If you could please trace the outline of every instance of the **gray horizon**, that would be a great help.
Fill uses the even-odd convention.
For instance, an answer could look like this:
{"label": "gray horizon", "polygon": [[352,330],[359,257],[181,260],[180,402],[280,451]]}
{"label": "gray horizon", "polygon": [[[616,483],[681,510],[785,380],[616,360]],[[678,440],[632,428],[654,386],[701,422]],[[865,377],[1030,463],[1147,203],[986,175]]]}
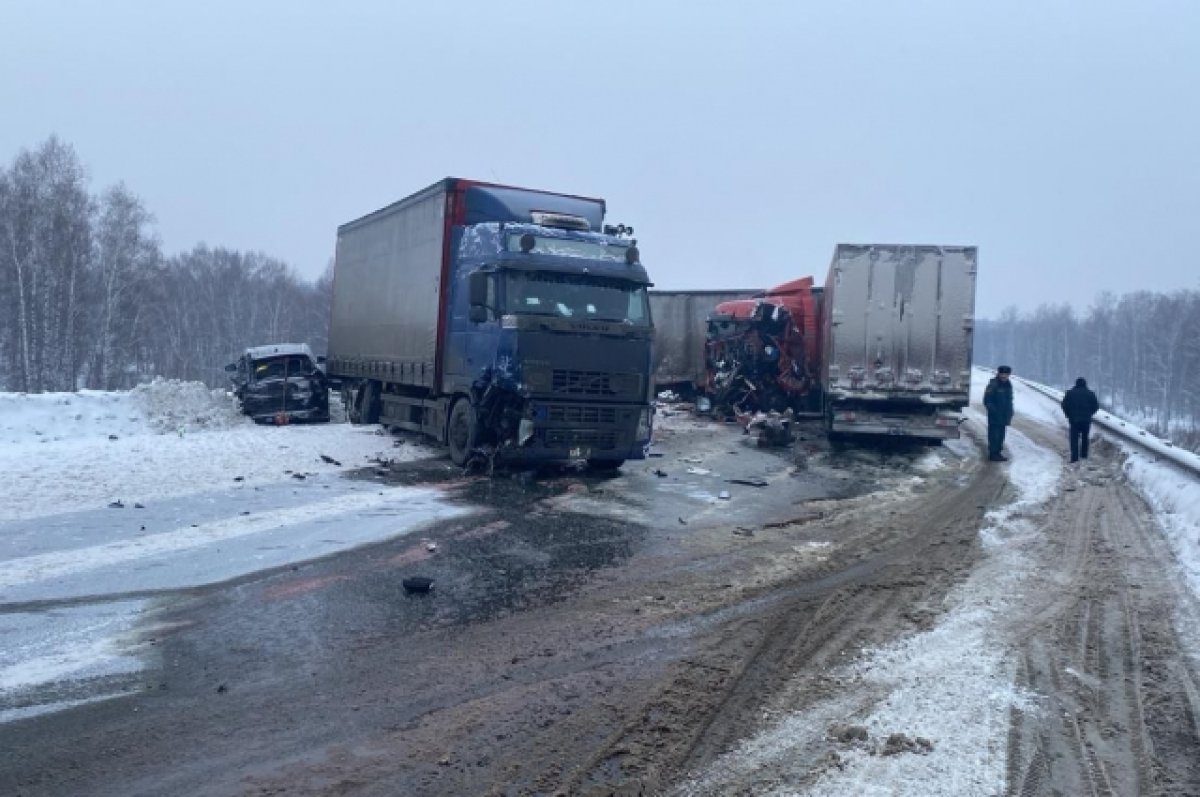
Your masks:
{"label": "gray horizon", "polygon": [[450,175],[606,198],[610,221],[634,225],[645,262],[658,288],[767,287],[809,274],[822,281],[836,243],[929,243],[980,247],[978,316],[995,317],[1006,307],[1066,302],[1083,311],[1101,291],[1200,289],[1200,270],[1186,264],[1187,229],[1200,214],[1199,3],[979,5],[936,1],[904,8],[884,2],[816,6],[769,3],[700,9],[684,4],[582,6],[457,4],[448,8],[364,2],[340,11],[314,3],[154,5],[126,1],[92,5],[52,2],[8,6],[0,65],[0,164],[56,135],[74,147],[97,192],[120,180],[144,200],[168,255],[200,244],[266,252],[314,279],[332,258],[337,226]]}

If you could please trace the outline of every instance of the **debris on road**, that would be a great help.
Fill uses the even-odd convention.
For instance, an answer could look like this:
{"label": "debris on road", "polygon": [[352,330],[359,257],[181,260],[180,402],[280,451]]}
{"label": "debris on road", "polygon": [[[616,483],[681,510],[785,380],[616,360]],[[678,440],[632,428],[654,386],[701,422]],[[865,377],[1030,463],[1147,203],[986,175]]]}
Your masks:
{"label": "debris on road", "polygon": [[933,751],[933,743],[922,737],[909,738],[905,733],[892,733],[888,738],[881,753],[884,757],[904,753],[927,754]]}
{"label": "debris on road", "polygon": [[855,742],[866,742],[869,737],[867,729],[863,726],[840,723],[830,727],[827,734],[828,738],[832,740],[847,744]]}
{"label": "debris on road", "polygon": [[759,412],[745,420],[744,425],[747,434],[757,430],[757,443],[759,447],[786,447],[794,441],[791,425],[793,417],[791,409],[782,414],[776,412],[766,413]]}
{"label": "debris on road", "polygon": [[410,594],[414,593],[421,594],[431,591],[433,584],[433,579],[426,577],[413,576],[402,579],[402,585],[405,591]]}
{"label": "debris on road", "polygon": [[718,499],[723,500],[730,500],[731,494],[727,491],[722,491],[718,493]]}
{"label": "debris on road", "polygon": [[121,500],[117,500],[108,504],[108,508],[117,508],[115,509],[123,508],[125,506]]}
{"label": "debris on road", "polygon": [[768,481],[764,479],[750,478],[735,478],[726,480],[727,483],[754,487],[759,488],[765,487],[769,485]]}
{"label": "debris on road", "polygon": [[342,463],[334,458],[324,454],[320,454],[320,459],[326,463],[341,467]]}
{"label": "debris on road", "polygon": [[698,467],[687,467],[687,473],[694,475],[707,475],[711,474],[711,471],[707,469]]}

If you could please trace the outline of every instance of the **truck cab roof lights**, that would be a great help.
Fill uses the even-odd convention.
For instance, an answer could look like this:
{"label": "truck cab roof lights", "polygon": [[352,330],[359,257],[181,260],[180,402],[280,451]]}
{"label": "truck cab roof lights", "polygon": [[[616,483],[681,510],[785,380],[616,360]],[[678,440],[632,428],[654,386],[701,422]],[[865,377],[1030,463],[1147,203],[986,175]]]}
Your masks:
{"label": "truck cab roof lights", "polygon": [[587,232],[591,230],[591,226],[587,219],[577,215],[543,211],[531,211],[531,218],[533,223],[541,226],[561,229],[583,231]]}

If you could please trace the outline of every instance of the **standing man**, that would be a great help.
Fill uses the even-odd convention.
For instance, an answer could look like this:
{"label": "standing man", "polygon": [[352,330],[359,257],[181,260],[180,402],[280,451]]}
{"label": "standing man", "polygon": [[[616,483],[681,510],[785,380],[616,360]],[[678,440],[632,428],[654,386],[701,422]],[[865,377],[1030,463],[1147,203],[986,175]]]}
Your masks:
{"label": "standing man", "polygon": [[997,370],[995,377],[989,381],[984,393],[983,403],[987,411],[988,421],[989,461],[1004,461],[1008,458],[1001,454],[1007,426],[1011,423],[1013,416],[1013,389],[1010,381],[1011,367],[1002,364]]}
{"label": "standing man", "polygon": [[1085,378],[1079,377],[1075,382],[1075,386],[1066,392],[1061,402],[1061,407],[1069,423],[1069,438],[1071,457],[1070,461],[1075,464],[1080,458],[1087,460],[1091,419],[1099,409],[1099,403],[1095,393],[1088,388]]}

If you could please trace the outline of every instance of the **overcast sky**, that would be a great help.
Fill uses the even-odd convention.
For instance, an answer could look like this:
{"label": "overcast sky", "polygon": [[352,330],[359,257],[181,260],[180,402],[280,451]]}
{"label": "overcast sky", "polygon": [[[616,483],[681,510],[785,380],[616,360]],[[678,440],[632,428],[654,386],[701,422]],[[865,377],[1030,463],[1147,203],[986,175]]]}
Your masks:
{"label": "overcast sky", "polygon": [[1004,306],[1069,301],[1084,309],[1100,290],[1200,288],[1200,269],[1190,252],[1200,221],[1200,2],[787,2],[493,3],[449,2],[22,2],[0,0],[0,163],[56,134],[75,147],[97,191],[121,179],[147,203],[169,255],[202,242],[271,253],[309,277],[319,274],[333,254],[336,226],[450,175],[605,197],[611,220],[634,225],[651,278],[665,288],[766,287],[807,273],[823,278],[836,242],[969,243],[980,247],[979,315],[995,316]]}

